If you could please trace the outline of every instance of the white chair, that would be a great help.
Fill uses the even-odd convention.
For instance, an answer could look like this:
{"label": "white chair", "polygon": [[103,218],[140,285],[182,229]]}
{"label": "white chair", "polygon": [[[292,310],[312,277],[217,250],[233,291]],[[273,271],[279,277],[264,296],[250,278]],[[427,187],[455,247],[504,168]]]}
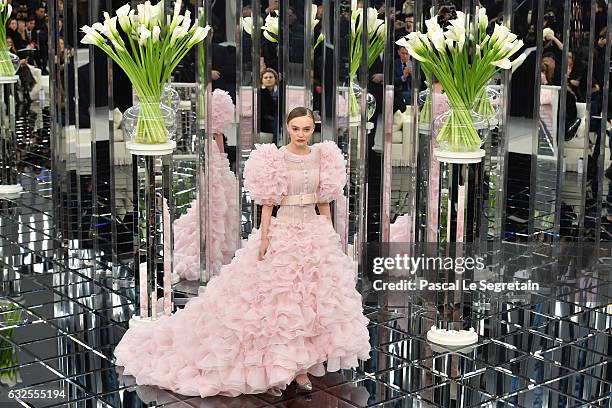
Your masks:
{"label": "white chair", "polygon": [[589,139],[587,146],[587,151],[585,154],[585,139],[587,136],[588,121],[586,107],[586,103],[576,103],[577,112],[577,116],[581,121],[581,122],[575,137],[569,141],[565,142],[564,147],[564,154],[566,162],[566,170],[576,172],[578,165],[578,160],[581,158],[586,159],[585,156],[591,153],[592,147]]}

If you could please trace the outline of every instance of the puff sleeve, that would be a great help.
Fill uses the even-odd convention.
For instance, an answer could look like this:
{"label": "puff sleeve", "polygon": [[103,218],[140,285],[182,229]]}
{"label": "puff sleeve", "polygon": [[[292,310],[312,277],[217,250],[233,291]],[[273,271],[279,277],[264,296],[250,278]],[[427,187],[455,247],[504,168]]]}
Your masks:
{"label": "puff sleeve", "polygon": [[328,203],[335,200],[339,196],[343,195],[343,190],[347,181],[346,166],[346,162],[342,153],[338,146],[333,142],[329,141],[325,141],[318,144],[320,155],[320,165],[319,184],[317,192],[318,202],[323,203]]}
{"label": "puff sleeve", "polygon": [[257,144],[255,149],[251,153],[245,164],[244,171],[244,188],[249,191],[252,199],[258,204],[267,205],[279,205],[281,201],[282,196],[287,194],[288,182],[288,174],[283,152],[278,149],[274,144]]}

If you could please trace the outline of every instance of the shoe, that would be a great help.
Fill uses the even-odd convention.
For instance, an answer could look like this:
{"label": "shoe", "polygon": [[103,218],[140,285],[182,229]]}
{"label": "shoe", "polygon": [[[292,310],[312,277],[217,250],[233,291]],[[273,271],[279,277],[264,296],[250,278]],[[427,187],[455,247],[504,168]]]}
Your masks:
{"label": "shoe", "polygon": [[272,388],[274,389],[269,389],[266,393],[266,394],[277,397],[282,395],[282,391],[280,389]]}
{"label": "shoe", "polygon": [[299,383],[296,379],[297,388],[297,392],[300,393],[308,393],[312,392],[313,388],[312,384],[310,381],[303,383]]}

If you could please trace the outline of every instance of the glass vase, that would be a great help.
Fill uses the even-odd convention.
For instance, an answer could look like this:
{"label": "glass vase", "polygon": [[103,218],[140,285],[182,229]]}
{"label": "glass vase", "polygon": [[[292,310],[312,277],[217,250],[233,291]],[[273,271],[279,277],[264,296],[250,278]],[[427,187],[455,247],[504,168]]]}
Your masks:
{"label": "glass vase", "polygon": [[426,81],[425,83],[427,88],[419,93],[418,98],[418,105],[420,110],[419,115],[419,119],[421,123],[429,123],[431,120],[431,91],[430,84]]}
{"label": "glass vase", "polygon": [[352,122],[353,121],[360,116],[359,100],[361,99],[362,90],[360,86],[353,80],[351,80],[349,88],[349,116]]}
{"label": "glass vase", "polygon": [[[359,122],[359,120],[361,113],[360,103],[362,95],[362,90],[360,86],[356,82],[352,81],[349,90],[349,110],[351,122]],[[368,120],[372,118],[376,110],[376,100],[374,96],[369,92],[366,96],[366,115]]]}
{"label": "glass vase", "polygon": [[148,98],[144,97],[139,99],[139,103],[131,107],[125,111],[123,124],[131,142],[136,144],[151,145],[157,145],[166,144],[173,140],[176,134],[177,126],[176,111],[160,101],[160,98]]}
{"label": "glass vase", "polygon": [[178,112],[181,100],[178,92],[172,87],[168,83],[164,87],[161,97],[161,103],[169,107],[176,112]]}
{"label": "glass vase", "polygon": [[477,114],[490,121],[496,121],[501,105],[501,93],[490,85],[482,88],[480,92],[476,96],[473,106],[473,109]]}
{"label": "glass vase", "polygon": [[5,50],[0,51],[0,77],[10,77],[15,76],[15,73],[18,68],[19,62],[19,58],[15,55],[9,52],[8,49],[3,49]]}
{"label": "glass vase", "polygon": [[438,116],[434,120],[434,130],[437,131],[437,141],[439,145],[438,149],[442,151],[462,153],[479,152],[482,145],[488,136],[490,125],[488,119],[479,114],[472,109],[458,108],[451,105],[450,109],[446,112]]}

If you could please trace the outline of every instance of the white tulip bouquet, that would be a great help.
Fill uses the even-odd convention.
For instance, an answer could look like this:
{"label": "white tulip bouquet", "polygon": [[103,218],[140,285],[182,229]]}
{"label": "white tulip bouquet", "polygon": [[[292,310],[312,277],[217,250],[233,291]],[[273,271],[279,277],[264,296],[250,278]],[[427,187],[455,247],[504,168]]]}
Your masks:
{"label": "white tulip bouquet", "polygon": [[[93,45],[99,48],[115,61],[127,75],[135,89],[141,103],[136,132],[136,143],[159,144],[168,142],[168,135],[160,104],[160,100],[165,84],[178,64],[193,46],[204,40],[210,30],[209,26],[201,27],[197,21],[192,26],[190,11],[186,11],[184,15],[180,15],[182,0],[176,0],[173,16],[165,16],[163,0],[152,6],[149,0],[137,6],[137,10],[131,9],[129,3],[116,10],[116,16],[111,18],[107,12],[104,12],[105,22],[82,27],[82,31],[86,34],[80,43]],[[117,23],[128,38],[124,41],[117,28]]]}
{"label": "white tulip bouquet", "polygon": [[[261,28],[263,32],[263,36],[269,41],[274,43],[278,43],[279,35],[279,16],[270,14],[266,18],[264,24]],[[252,17],[241,17],[242,27],[249,35],[252,35],[253,29],[253,24]],[[311,11],[311,25],[312,35],[314,36],[315,29],[319,22],[317,18],[317,6],[313,3]],[[313,52],[324,39],[323,33],[320,33],[313,47]]]}
{"label": "white tulip bouquet", "polygon": [[488,20],[485,8],[477,8],[475,20],[470,25],[466,24],[466,14],[457,11],[457,18],[451,21],[447,30],[440,28],[437,15],[426,21],[427,33],[414,32],[396,42],[407,49],[411,56],[419,62],[426,76],[432,75],[439,81],[447,96],[451,107],[447,121],[443,124],[438,134],[437,141],[448,143],[450,151],[472,151],[480,149],[481,141],[473,124],[471,109],[486,117],[491,115],[493,108],[486,98],[486,86],[496,72],[502,69],[510,69],[513,65],[518,64],[526,58],[524,53],[513,61],[509,59],[523,47],[523,42],[505,26],[496,24],[491,35],[487,35]]}
{"label": "white tulip bouquet", "polygon": [[378,12],[373,8],[368,8],[365,16],[363,8],[357,8],[356,0],[353,0],[351,11],[350,55],[349,76],[351,84],[349,84],[349,110],[351,117],[359,116],[359,104],[354,93],[352,85],[357,75],[361,62],[363,50],[362,45],[362,39],[364,22],[364,18],[367,18],[366,24],[367,28],[368,48],[368,68],[371,67],[376,59],[384,49],[386,36],[386,26],[384,20],[378,18]]}
{"label": "white tulip bouquet", "polygon": [[15,76],[15,69],[9,54],[7,42],[6,29],[9,18],[10,19],[12,12],[12,7],[8,0],[0,0],[0,47],[2,47],[0,58],[0,77],[9,76]]}

